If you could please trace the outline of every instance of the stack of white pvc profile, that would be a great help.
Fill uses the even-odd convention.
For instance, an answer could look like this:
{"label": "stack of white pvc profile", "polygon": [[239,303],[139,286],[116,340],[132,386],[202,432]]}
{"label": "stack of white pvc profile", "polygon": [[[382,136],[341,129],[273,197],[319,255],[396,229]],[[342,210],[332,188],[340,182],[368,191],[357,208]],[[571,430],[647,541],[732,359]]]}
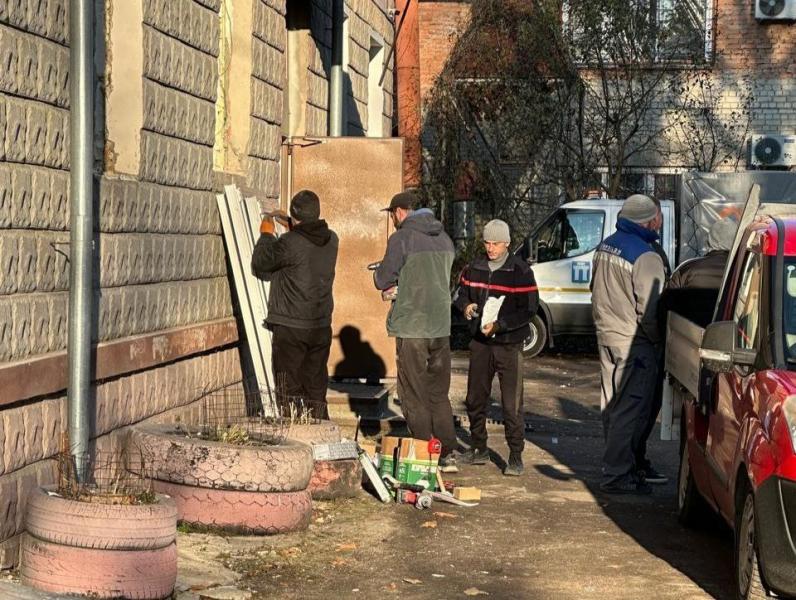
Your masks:
{"label": "stack of white pvc profile", "polygon": [[261,220],[261,208],[256,198],[243,198],[238,186],[228,185],[224,187],[224,194],[217,194],[217,200],[225,242],[233,274],[236,294],[242,315],[246,336],[258,386],[262,393],[269,401],[263,403],[263,416],[275,416],[274,382],[271,364],[271,353],[272,349],[271,332],[263,326],[267,313],[267,304],[269,284],[258,279],[252,274],[251,263],[254,246],[259,237],[259,231]]}

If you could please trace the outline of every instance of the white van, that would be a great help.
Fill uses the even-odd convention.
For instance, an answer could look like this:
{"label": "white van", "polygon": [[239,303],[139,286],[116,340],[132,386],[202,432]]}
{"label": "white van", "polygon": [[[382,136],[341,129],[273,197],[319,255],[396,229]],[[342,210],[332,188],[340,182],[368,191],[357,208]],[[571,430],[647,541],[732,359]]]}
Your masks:
{"label": "white van", "polygon": [[[540,309],[531,324],[531,334],[524,344],[525,356],[536,356],[548,343],[552,346],[554,336],[562,334],[594,334],[594,324],[592,319],[590,286],[593,255],[600,242],[615,231],[617,216],[623,204],[622,200],[590,199],[567,203],[556,209],[527,236],[517,253],[532,264],[540,295]],[[676,241],[674,202],[664,200],[661,204],[663,219],[661,234],[661,244],[669,259],[669,266],[674,269]]]}

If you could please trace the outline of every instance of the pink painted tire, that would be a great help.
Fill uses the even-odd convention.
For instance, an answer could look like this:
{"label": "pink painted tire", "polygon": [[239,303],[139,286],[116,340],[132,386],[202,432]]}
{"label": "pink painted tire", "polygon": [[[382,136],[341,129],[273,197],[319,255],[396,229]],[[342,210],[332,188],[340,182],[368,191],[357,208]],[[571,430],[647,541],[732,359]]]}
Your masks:
{"label": "pink painted tire", "polygon": [[[131,428],[127,443],[127,451],[142,454],[142,462],[148,472],[143,474],[158,480],[210,489],[258,492],[288,492],[305,490],[312,474],[313,462],[312,450],[308,445],[292,440],[285,440],[282,444],[254,446],[241,446],[186,437],[176,431],[176,426],[172,424],[160,425],[149,424],[145,426]],[[141,470],[138,465],[129,465],[131,471]]]}
{"label": "pink painted tire", "polygon": [[309,487],[313,499],[324,500],[358,496],[362,483],[362,466],[358,459],[345,459],[328,461],[316,461]]}
{"label": "pink painted tire", "polygon": [[25,533],[22,542],[20,576],[23,584],[45,592],[65,594],[77,594],[106,599],[115,598],[125,598],[133,600],[158,600],[170,597],[174,589],[177,573],[177,552],[175,542],[161,549],[139,550],[110,550],[79,548],[39,540]]}
{"label": "pink painted tire", "polygon": [[217,527],[236,533],[270,535],[306,529],[310,523],[312,512],[311,496],[309,491],[274,493],[252,492],[201,488],[161,481],[154,481],[155,489],[159,492],[170,496],[176,501],[179,521],[190,524]]}
{"label": "pink painted tire", "polygon": [[73,547],[113,550],[142,550],[163,548],[176,541],[177,507],[172,499],[159,495],[155,503],[146,505],[115,505],[75,501],[58,496],[52,496],[47,493],[55,490],[57,486],[46,486],[36,489],[29,495],[25,513],[26,531],[37,539]]}
{"label": "pink painted tire", "polygon": [[340,442],[342,438],[340,430],[337,424],[329,420],[323,420],[317,423],[305,424],[290,424],[287,434],[287,438],[308,444],[317,443],[329,443]]}

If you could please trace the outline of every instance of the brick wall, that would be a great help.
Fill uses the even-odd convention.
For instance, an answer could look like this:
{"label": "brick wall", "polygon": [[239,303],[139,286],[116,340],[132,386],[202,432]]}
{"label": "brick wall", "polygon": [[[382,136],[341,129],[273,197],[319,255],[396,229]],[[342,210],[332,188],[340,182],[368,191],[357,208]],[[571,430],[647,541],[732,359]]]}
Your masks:
{"label": "brick wall", "polygon": [[421,98],[425,98],[433,86],[436,79],[441,72],[459,34],[466,28],[470,13],[470,2],[419,2],[420,68],[420,82]]}

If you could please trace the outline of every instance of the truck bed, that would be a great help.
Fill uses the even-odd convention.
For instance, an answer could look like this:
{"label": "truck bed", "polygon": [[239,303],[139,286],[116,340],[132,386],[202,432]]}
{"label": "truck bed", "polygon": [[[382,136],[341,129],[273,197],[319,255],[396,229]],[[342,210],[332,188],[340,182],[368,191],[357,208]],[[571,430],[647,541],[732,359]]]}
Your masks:
{"label": "truck bed", "polygon": [[665,356],[665,370],[682,386],[697,398],[698,390],[700,360],[699,351],[705,330],[697,324],[674,312],[670,312],[668,317]]}

